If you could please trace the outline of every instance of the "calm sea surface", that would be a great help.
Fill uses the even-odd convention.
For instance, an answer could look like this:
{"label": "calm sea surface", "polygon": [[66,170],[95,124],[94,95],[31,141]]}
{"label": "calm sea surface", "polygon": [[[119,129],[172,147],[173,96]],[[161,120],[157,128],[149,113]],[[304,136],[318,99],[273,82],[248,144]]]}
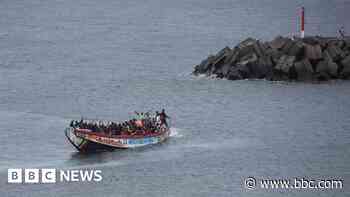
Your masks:
{"label": "calm sea surface", "polygon": [[[350,82],[336,81],[319,84],[287,83],[257,80],[229,81],[194,77],[190,75],[193,67],[209,54],[217,51],[227,45],[232,46],[249,36],[266,40],[278,35],[294,35],[298,31],[297,16],[299,6],[304,5],[306,9],[306,33],[335,36],[339,27],[345,26],[345,31],[350,33],[350,2],[346,0],[325,1],[321,0],[296,1],[282,0],[129,0],[99,0],[55,0],[0,0],[0,197],[21,196],[85,196],[150,196],[154,197],[177,196],[219,197],[229,196],[350,196]],[[172,137],[163,144],[144,148],[85,155],[79,154],[65,139],[63,131],[71,119],[81,117],[120,120],[126,120],[134,111],[158,110],[164,107],[172,118]],[[91,169],[102,170],[103,181],[98,183],[65,183],[32,185],[7,183],[7,168],[24,168]],[[285,190],[277,192],[263,190],[249,191],[244,188],[243,179],[250,176],[261,178],[340,178],[344,180],[344,189],[322,191],[318,190],[289,191]]]}

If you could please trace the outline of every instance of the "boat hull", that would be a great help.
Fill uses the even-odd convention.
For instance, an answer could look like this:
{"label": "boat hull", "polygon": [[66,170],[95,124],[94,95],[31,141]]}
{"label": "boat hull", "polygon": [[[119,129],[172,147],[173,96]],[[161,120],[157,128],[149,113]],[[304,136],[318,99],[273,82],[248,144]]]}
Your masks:
{"label": "boat hull", "polygon": [[102,150],[111,150],[120,148],[122,149],[139,147],[154,144],[160,143],[164,141],[169,137],[170,133],[170,128],[163,128],[161,132],[154,134],[146,136],[108,136],[104,134],[93,132],[86,130],[69,127],[65,129],[65,134],[69,142],[77,149],[82,152],[88,152]]}

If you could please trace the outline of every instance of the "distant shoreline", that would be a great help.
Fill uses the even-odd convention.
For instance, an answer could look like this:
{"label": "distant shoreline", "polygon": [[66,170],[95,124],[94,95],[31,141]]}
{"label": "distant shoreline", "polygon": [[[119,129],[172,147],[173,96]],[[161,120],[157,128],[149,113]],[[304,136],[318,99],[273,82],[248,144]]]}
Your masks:
{"label": "distant shoreline", "polygon": [[210,76],[232,80],[249,79],[265,79],[275,81],[325,81],[335,79],[350,79],[350,37],[341,38],[337,38],[313,36],[302,38],[291,38],[279,36],[271,41],[263,42],[252,38],[248,38],[232,48],[226,47],[221,50],[215,55],[210,55],[198,65],[195,66],[193,73],[195,75],[203,74]]}

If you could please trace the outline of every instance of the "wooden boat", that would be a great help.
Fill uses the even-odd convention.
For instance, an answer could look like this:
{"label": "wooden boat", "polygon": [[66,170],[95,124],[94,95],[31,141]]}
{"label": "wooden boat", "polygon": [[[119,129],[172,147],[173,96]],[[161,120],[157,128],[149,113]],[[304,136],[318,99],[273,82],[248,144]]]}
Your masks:
{"label": "wooden boat", "polygon": [[[101,150],[109,150],[119,148],[132,148],[154,144],[160,143],[164,141],[169,137],[170,133],[170,128],[162,126],[154,132],[148,132],[144,131],[143,133],[148,133],[143,135],[139,134],[131,135],[109,135],[105,133],[101,132],[94,132],[90,130],[71,127],[65,128],[65,134],[69,142],[76,148],[81,152],[85,152]],[[141,131],[137,133],[142,133]]]}

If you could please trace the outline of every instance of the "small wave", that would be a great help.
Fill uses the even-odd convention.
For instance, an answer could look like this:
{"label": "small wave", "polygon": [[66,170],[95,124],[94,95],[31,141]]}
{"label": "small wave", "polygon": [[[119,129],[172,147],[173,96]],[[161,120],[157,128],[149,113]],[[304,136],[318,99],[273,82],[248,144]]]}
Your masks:
{"label": "small wave", "polygon": [[170,137],[179,137],[177,138],[182,137],[184,136],[180,133],[181,131],[181,129],[177,128],[170,128]]}
{"label": "small wave", "polygon": [[234,138],[230,139],[222,140],[218,142],[194,143],[188,144],[187,144],[181,147],[184,148],[191,148],[210,149],[224,149],[239,148],[243,148],[251,146],[251,144],[261,144],[260,141],[253,139],[238,138]]}
{"label": "small wave", "polygon": [[177,75],[177,76],[182,78],[186,78],[191,77],[193,76],[191,72],[183,72]]}

